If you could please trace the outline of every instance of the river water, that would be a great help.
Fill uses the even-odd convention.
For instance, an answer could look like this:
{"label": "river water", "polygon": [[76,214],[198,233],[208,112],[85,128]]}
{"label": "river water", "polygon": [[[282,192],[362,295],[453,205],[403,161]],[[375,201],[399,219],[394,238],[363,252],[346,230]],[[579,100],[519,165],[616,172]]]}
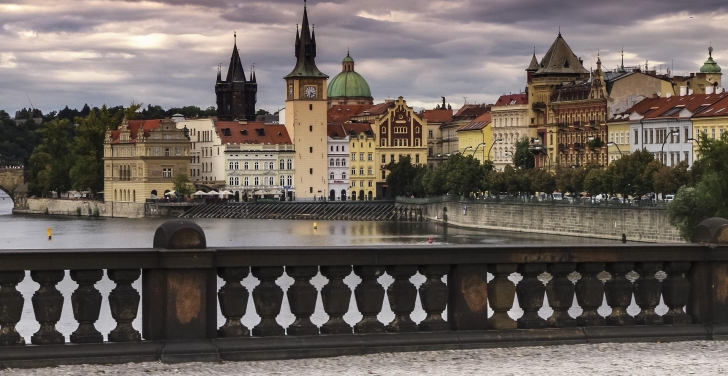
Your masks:
{"label": "river water", "polygon": [[[421,244],[425,248],[428,244],[428,237],[432,236],[435,244],[480,244],[611,243],[615,242],[605,240],[484,230],[476,230],[448,227],[434,223],[331,221],[319,221],[315,230],[312,221],[231,219],[194,219],[205,231],[208,247],[281,246],[327,246]],[[97,218],[51,216],[11,215],[12,201],[0,192],[0,249],[123,248],[151,247],[154,231],[165,219],[145,218],[141,219]],[[30,299],[40,285],[32,281],[29,274],[18,287],[26,300],[22,319],[17,329],[28,341],[39,326],[35,319]],[[57,329],[65,335],[69,335],[78,327],[71,310],[71,294],[78,285],[69,278],[68,273],[58,287],[65,297],[63,313]],[[116,326],[105,298],[101,315],[95,327],[105,335]],[[285,327],[295,321],[285,298],[277,321]],[[251,297],[243,323],[250,328],[259,322]],[[347,322],[355,325],[361,318],[352,295],[349,312],[345,317]],[[312,318],[314,324],[321,325],[328,319],[318,298],[316,311]],[[95,286],[106,297],[114,287],[114,283],[105,277]],[[386,324],[395,318],[386,301],[378,319]],[[284,275],[276,281],[285,291],[293,283],[293,279]],[[259,281],[250,275],[242,283],[251,292]],[[425,317],[418,298],[417,307],[412,317],[417,323]],[[319,274],[311,282],[319,290],[327,283],[327,279]],[[353,274],[344,280],[353,289],[361,280]],[[514,307],[509,313],[515,319],[523,314],[515,300]],[[385,274],[378,281],[386,288],[393,282],[392,278]],[[410,280],[418,287],[425,281],[424,277],[418,273]],[[574,317],[582,312],[575,300],[571,313]],[[547,305],[539,312],[544,317],[550,316],[551,310]],[[50,227],[53,231],[53,239],[48,241],[46,231]],[[611,311],[605,304],[599,312],[605,315]],[[629,314],[636,314],[640,309],[633,304]],[[218,325],[224,324],[224,317],[218,314]],[[134,324],[137,329],[142,330],[139,317]],[[141,282],[137,281],[134,286],[141,292]],[[518,281],[521,276],[514,275],[511,280]],[[218,286],[224,282],[218,279]]]}

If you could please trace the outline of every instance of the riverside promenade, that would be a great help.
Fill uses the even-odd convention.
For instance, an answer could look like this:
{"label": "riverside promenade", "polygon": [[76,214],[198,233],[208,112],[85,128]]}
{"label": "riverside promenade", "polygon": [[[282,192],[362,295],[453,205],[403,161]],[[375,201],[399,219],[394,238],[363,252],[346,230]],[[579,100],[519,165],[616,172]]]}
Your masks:
{"label": "riverside promenade", "polygon": [[377,354],[328,358],[246,362],[164,364],[160,362],[112,365],[83,365],[33,369],[9,369],[0,371],[0,375],[54,376],[59,375],[222,375],[294,375],[298,376],[341,375],[517,375],[631,375],[719,375],[728,373],[728,342],[716,341],[691,341],[671,343],[612,343],[540,347],[528,347]]}

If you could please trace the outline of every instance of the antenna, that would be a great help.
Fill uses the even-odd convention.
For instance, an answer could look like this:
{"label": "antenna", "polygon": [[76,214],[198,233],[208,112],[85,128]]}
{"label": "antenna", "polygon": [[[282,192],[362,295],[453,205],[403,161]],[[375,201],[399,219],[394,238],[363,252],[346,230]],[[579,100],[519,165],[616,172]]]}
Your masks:
{"label": "antenna", "polygon": [[466,96],[462,97],[464,98],[464,105],[468,104],[467,103],[467,97]]}
{"label": "antenna", "polygon": [[29,95],[26,92],[26,95],[30,103],[31,109],[32,112],[34,109],[34,107],[31,100],[30,99]]}

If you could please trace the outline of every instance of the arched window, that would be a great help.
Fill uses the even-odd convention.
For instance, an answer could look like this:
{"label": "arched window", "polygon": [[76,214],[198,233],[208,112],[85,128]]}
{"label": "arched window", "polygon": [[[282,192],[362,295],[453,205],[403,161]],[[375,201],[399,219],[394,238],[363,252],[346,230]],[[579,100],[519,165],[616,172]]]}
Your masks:
{"label": "arched window", "polygon": [[386,134],[386,127],[384,126],[382,126],[381,134],[382,132],[382,134]]}
{"label": "arched window", "polygon": [[249,168],[249,164],[248,162],[244,162],[244,170],[248,170]]}
{"label": "arched window", "polygon": [[235,163],[231,162],[229,164],[229,170],[233,170],[234,168],[234,164]]}
{"label": "arched window", "polygon": [[420,140],[419,138],[415,138],[415,146],[420,146]]}
{"label": "arched window", "polygon": [[255,161],[257,162],[254,162],[254,170],[259,170],[259,162]]}
{"label": "arched window", "polygon": [[340,159],[337,158],[335,162],[336,167],[337,166],[340,166],[341,162],[340,163]]}
{"label": "arched window", "polygon": [[345,179],[347,178],[346,173],[347,172],[342,172],[342,179],[346,180]]}
{"label": "arched window", "polygon": [[418,134],[420,133],[420,129],[419,127],[415,127],[415,133]]}
{"label": "arched window", "polygon": [[[293,166],[292,159],[287,159],[287,163],[286,167],[288,170],[292,170],[293,168]],[[289,185],[291,185],[290,183]]]}
{"label": "arched window", "polygon": [[269,170],[274,170],[274,164],[273,162],[269,162]]}
{"label": "arched window", "polygon": [[368,167],[367,171],[367,175],[373,175],[372,167]]}
{"label": "arched window", "polygon": [[235,178],[231,177],[229,179],[229,185],[232,186],[234,185],[234,179]]}
{"label": "arched window", "polygon": [[244,186],[249,186],[249,177],[244,177]]}
{"label": "arched window", "polygon": [[334,180],[335,178],[335,176],[333,172],[331,172],[329,178],[330,180]]}
{"label": "arched window", "polygon": [[354,166],[351,171],[351,175],[353,176],[356,175],[356,169]]}
{"label": "arched window", "polygon": [[239,169],[239,162],[235,162],[234,165],[234,169],[237,170]]}
{"label": "arched window", "polygon": [[364,175],[364,167],[360,167],[359,170],[360,175]]}
{"label": "arched window", "polygon": [[334,160],[332,157],[330,160],[330,166],[334,166]]}
{"label": "arched window", "polygon": [[343,158],[341,160],[341,166],[346,166],[346,160],[347,159]]}
{"label": "arched window", "polygon": [[285,186],[285,176],[281,175],[279,179],[280,186]]}
{"label": "arched window", "polygon": [[285,168],[285,163],[283,159],[282,158],[279,162],[279,168],[280,170],[284,170]]}
{"label": "arched window", "polygon": [[387,146],[387,142],[386,139],[381,139],[381,146],[385,147]]}
{"label": "arched window", "polygon": [[285,185],[289,186],[292,186],[293,184],[292,176],[290,175],[288,175],[287,178],[287,184]]}
{"label": "arched window", "polygon": [[259,177],[255,177],[254,180],[254,185],[257,186],[259,185]]}

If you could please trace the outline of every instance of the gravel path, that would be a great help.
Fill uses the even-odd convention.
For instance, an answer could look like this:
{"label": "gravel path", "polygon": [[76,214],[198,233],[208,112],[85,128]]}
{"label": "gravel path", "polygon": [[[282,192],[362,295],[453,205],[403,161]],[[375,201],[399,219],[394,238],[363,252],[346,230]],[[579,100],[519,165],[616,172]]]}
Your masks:
{"label": "gravel path", "polygon": [[207,375],[293,375],[297,376],[320,375],[480,375],[601,375],[715,375],[728,374],[728,342],[712,341],[695,341],[670,343],[599,344],[471,350],[395,353],[330,358],[256,362],[194,363],[170,365],[158,363],[146,363],[105,366],[88,365],[33,369],[11,369],[0,371],[0,375]]}

